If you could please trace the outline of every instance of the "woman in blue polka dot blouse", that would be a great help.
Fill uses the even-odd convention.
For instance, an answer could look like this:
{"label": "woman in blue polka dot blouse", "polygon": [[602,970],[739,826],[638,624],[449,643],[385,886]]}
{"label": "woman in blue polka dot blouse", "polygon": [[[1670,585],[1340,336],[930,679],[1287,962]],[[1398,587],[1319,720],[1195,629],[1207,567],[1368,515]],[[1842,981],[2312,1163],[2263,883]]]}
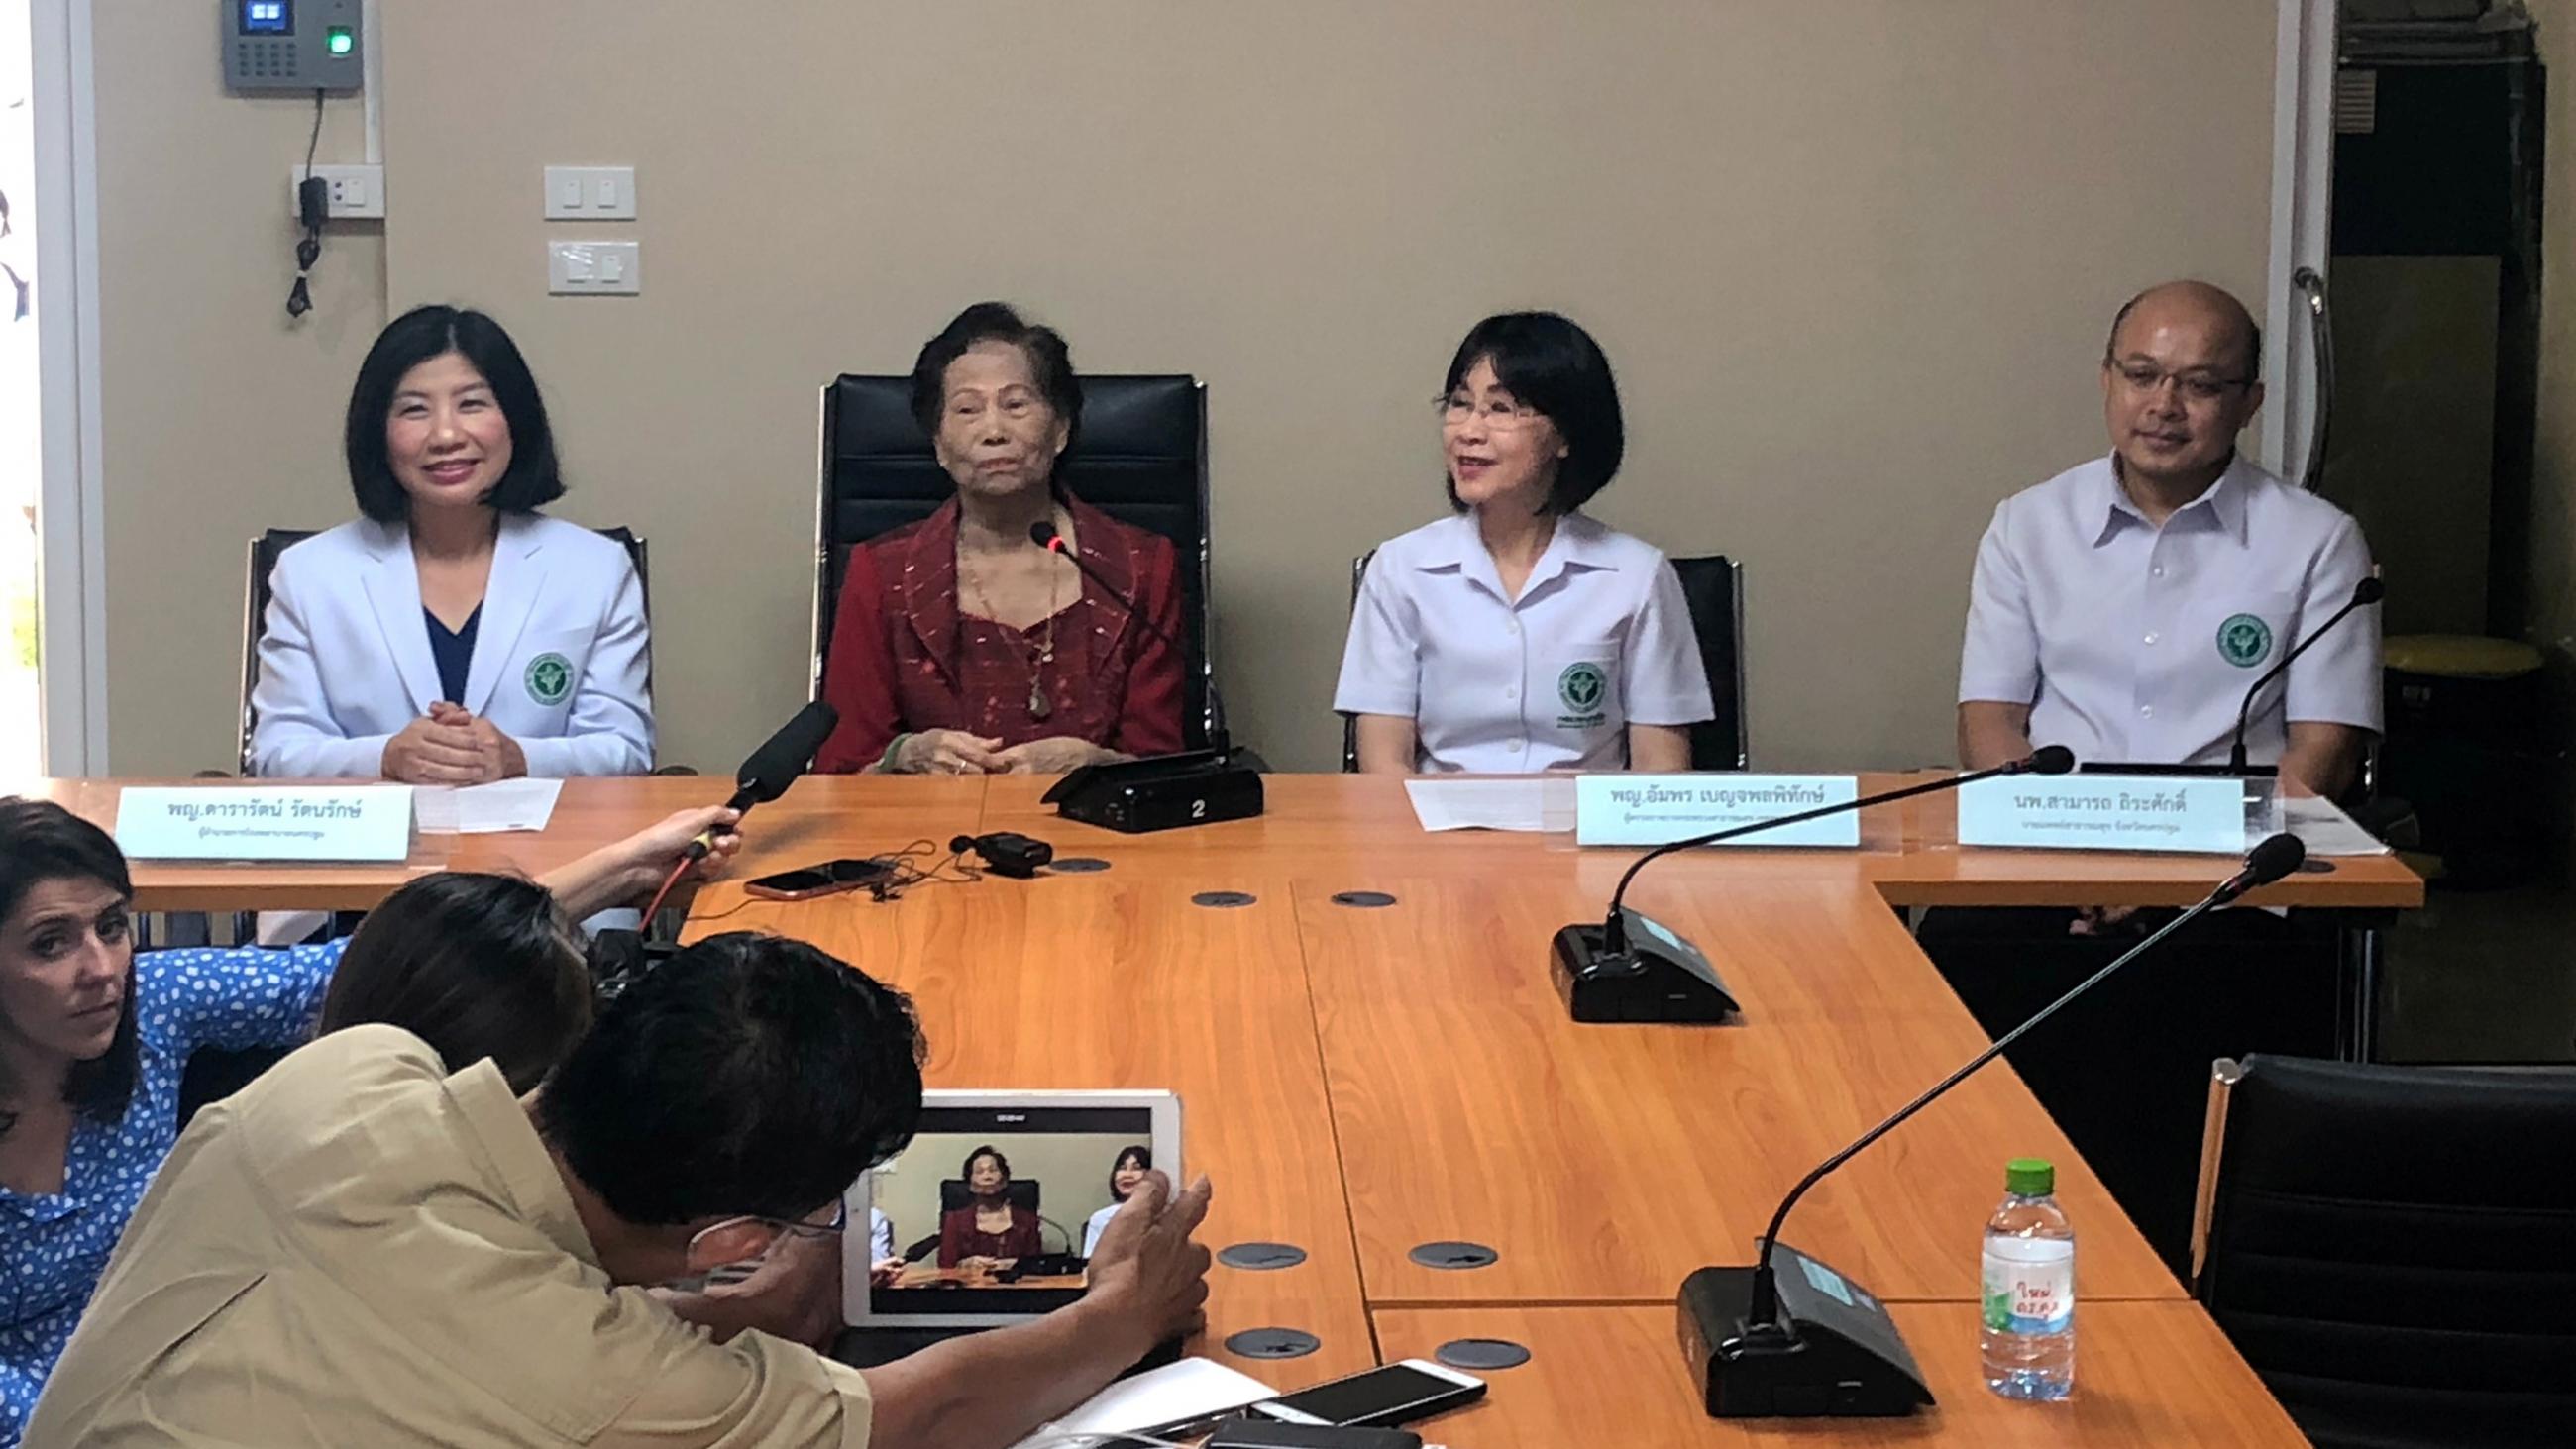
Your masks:
{"label": "woman in blue polka dot blouse", "polygon": [[[107,833],[51,803],[0,798],[0,1449],[16,1445],[45,1378],[71,1334],[123,1228],[177,1137],[180,1082],[189,1057],[199,1048],[291,1047],[312,1033],[345,942],[285,949],[207,948],[134,953],[127,930],[132,891],[127,863]],[[541,879],[574,919],[649,894],[690,838],[735,819],[728,811],[688,810]],[[730,857],[740,841],[728,831],[698,871],[709,874]]]}

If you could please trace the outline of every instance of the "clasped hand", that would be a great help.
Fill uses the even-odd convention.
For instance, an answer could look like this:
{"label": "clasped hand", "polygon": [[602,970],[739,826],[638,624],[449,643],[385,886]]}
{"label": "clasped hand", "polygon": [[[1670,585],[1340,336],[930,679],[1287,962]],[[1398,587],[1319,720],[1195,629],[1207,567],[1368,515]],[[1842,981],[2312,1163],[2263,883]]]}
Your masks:
{"label": "clasped hand", "polygon": [[390,780],[417,785],[473,785],[526,775],[526,757],[520,743],[487,720],[474,715],[455,704],[443,701],[432,704],[428,714],[415,720],[387,741],[382,754],[381,771]]}
{"label": "clasped hand", "polygon": [[998,739],[956,730],[931,730],[905,737],[894,763],[898,771],[912,773],[959,774],[1058,774],[1115,757],[1112,752],[1072,736],[1042,738],[1004,749]]}

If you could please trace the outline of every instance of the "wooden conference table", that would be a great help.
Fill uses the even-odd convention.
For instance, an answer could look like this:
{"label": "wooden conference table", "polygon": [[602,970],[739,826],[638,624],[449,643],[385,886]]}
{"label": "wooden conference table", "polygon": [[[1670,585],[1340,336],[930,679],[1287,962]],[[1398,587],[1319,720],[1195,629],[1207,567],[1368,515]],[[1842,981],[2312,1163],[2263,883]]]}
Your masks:
{"label": "wooden conference table", "polygon": [[[1287,1388],[1474,1338],[1507,1338],[1533,1350],[1526,1366],[1491,1373],[1488,1401],[1431,1426],[1450,1445],[1849,1443],[2301,1445],[2304,1441],[2227,1342],[2149,1249],[2005,1063],[1996,1063],[1808,1195],[1784,1235],[1890,1301],[1940,1405],[1903,1421],[1708,1421],[1674,1346],[1672,1294],[1693,1267],[1745,1260],[1781,1193],[1812,1164],[1978,1049],[1986,1038],[1916,947],[1892,905],[2188,904],[2232,869],[2215,858],[1983,851],[1953,845],[1946,795],[1866,812],[1859,851],[1698,851],[1644,872],[1631,898],[1705,950],[1745,1008],[1739,1026],[1575,1026],[1546,978],[1548,939],[1567,920],[1596,919],[1633,850],[1576,850],[1566,835],[1424,834],[1396,782],[1345,776],[1271,776],[1265,817],[1149,836],[1123,836],[1055,818],[1033,779],[811,778],[754,816],[742,861],[691,903],[690,934],[754,928],[798,935],[914,994],[930,1039],[934,1086],[1171,1087],[1185,1099],[1185,1167],[1216,1179],[1205,1241],[1292,1243],[1306,1259],[1285,1271],[1215,1270],[1205,1353]],[[726,788],[719,780],[569,781],[546,832],[433,838],[406,868],[136,867],[144,909],[361,908],[424,868],[543,870]],[[2009,1157],[2050,1157],[2082,1244],[2078,1393],[2061,1406],[2011,1405],[1982,1389],[1976,1355],[1977,1240]],[[764,872],[989,830],[1022,830],[1107,870],[919,886],[882,905],[859,893],[788,905],[750,900],[735,882]],[[2345,858],[2252,897],[2256,903],[2378,911],[2420,905],[2423,883],[2390,857]],[[1320,1342],[1307,1357],[1261,1361],[1228,1351],[1228,1337],[1264,1328],[1297,1328]],[[47,789],[92,819],[113,819],[114,782],[57,782]],[[1490,1267],[1423,1266],[1410,1250],[1452,1240],[1491,1247]]]}

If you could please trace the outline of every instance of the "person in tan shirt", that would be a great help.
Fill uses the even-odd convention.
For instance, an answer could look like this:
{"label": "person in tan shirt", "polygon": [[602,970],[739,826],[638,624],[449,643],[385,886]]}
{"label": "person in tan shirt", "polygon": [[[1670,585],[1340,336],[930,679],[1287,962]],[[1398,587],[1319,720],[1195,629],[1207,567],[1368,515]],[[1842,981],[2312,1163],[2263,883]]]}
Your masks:
{"label": "person in tan shirt", "polygon": [[[1076,1304],[1028,1325],[951,1341],[882,1369],[852,1370],[771,1331],[820,1337],[815,1305],[837,1305],[841,1189],[909,1140],[920,1110],[922,1041],[908,999],[815,948],[737,932],[691,946],[632,981],[545,1084],[519,1099],[488,1060],[451,1074],[424,1042],[393,1026],[354,1027],[309,1045],[191,1125],[139,1209],[33,1415],[27,1446],[738,1446],[999,1446],[1079,1402],[1160,1341],[1201,1325],[1208,1251],[1191,1240],[1209,1199],[1204,1177],[1176,1196],[1159,1176],[1136,1194],[1091,1262],[1091,1290]],[[762,1266],[737,1294],[670,1301],[641,1287],[758,1259]]]}

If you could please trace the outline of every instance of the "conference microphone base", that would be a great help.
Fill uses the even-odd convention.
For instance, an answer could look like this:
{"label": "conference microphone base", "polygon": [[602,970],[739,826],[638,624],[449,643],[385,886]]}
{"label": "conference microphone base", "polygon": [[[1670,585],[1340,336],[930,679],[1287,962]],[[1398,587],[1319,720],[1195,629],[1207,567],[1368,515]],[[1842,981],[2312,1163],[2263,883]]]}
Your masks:
{"label": "conference microphone base", "polygon": [[1755,1267],[1702,1268],[1686,1278],[1677,1297],[1679,1339],[1708,1415],[1717,1418],[1900,1417],[1935,1402],[1915,1361],[1883,1304],[1824,1264],[1781,1244],[1772,1252],[1780,1314],[1775,1321],[1749,1324]]}
{"label": "conference microphone base", "polygon": [[1686,941],[1631,908],[1623,908],[1625,949],[1611,950],[1602,923],[1568,925],[1555,934],[1551,949],[1551,977],[1573,1020],[1586,1023],[1651,1022],[1718,1025],[1735,1017],[1739,1007],[1706,958]]}
{"label": "conference microphone base", "polygon": [[1125,833],[1140,833],[1261,816],[1265,806],[1264,788],[1258,769],[1236,752],[1196,751],[1079,768],[1069,773],[1042,797],[1044,803],[1055,804],[1061,817]]}

